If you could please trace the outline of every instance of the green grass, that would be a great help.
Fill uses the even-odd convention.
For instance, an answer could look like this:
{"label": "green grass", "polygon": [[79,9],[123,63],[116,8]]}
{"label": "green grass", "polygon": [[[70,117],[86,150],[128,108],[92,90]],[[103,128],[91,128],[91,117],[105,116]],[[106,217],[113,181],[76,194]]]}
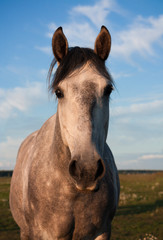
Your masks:
{"label": "green grass", "polygon": [[[121,240],[125,239],[129,240],[148,239],[155,239],[155,237],[160,240],[163,240],[163,173],[143,174],[120,174],[121,190],[119,208],[115,217],[113,221],[112,234],[112,240]],[[147,234],[152,234],[154,237],[152,238],[145,236]]]}
{"label": "green grass", "polygon": [[9,206],[9,194],[10,182],[11,178],[7,177],[1,177],[0,180],[0,240],[16,240],[20,239],[19,236],[19,229],[12,217],[11,212]]}
{"label": "green grass", "polygon": [[[118,210],[112,224],[112,240],[147,240],[154,239],[163,240],[163,172],[159,173],[147,174],[120,174],[121,190],[120,201]],[[0,240],[14,240],[19,239],[19,230],[17,226],[12,217],[9,207],[9,196],[10,178],[1,177],[0,180]]]}

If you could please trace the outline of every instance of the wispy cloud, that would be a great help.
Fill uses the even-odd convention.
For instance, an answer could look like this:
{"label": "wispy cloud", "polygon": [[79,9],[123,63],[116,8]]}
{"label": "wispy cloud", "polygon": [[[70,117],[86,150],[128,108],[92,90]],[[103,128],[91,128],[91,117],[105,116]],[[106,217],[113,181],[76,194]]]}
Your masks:
{"label": "wispy cloud", "polygon": [[22,138],[15,138],[8,136],[7,136],[5,140],[2,142],[0,142],[0,150],[1,148],[0,155],[0,159],[4,159],[7,160],[12,159],[12,157],[16,155],[18,148],[23,140]]}
{"label": "wispy cloud", "polygon": [[19,138],[14,138],[7,136],[5,140],[2,142],[0,142],[0,150],[1,148],[0,155],[0,160],[1,158],[0,164],[0,168],[7,169],[13,169],[14,165],[15,165],[17,152],[20,145],[23,139]]}
{"label": "wispy cloud", "polygon": [[72,16],[81,15],[82,15],[88,18],[96,27],[100,27],[100,26],[105,24],[108,22],[108,18],[107,18],[110,12],[120,12],[120,9],[116,2],[112,0],[100,0],[102,1],[97,1],[94,6],[86,5],[85,6],[81,5],[77,6],[72,9],[71,14]]}
{"label": "wispy cloud", "polygon": [[136,18],[136,20],[131,24],[127,30],[125,30],[115,33],[113,42],[112,51],[112,55],[116,57],[119,56],[123,58],[129,59],[134,53],[138,54],[142,56],[151,55],[155,55],[154,44],[160,44],[160,40],[162,43],[163,33],[163,15],[158,16],[160,17],[153,18],[155,17],[144,18],[140,16]]}
{"label": "wispy cloud", "polygon": [[120,79],[125,78],[131,77],[133,75],[131,73],[119,72],[120,73],[111,72],[111,74],[114,80],[116,80],[120,78]]}
{"label": "wispy cloud", "polygon": [[[70,47],[73,46],[82,46],[94,48],[94,42],[96,38],[97,33],[96,32],[90,25],[89,23],[80,23],[73,21],[75,22],[73,22],[66,24],[63,23],[62,26]],[[50,56],[51,54],[52,56],[52,50],[51,46],[35,46],[35,50],[36,49]],[[50,23],[50,26],[48,27],[48,31],[45,35],[51,39],[52,39],[53,34],[57,28],[56,27],[55,23]]]}
{"label": "wispy cloud", "polygon": [[163,101],[162,99],[160,100],[149,101],[144,103],[140,103],[132,104],[128,106],[119,106],[112,109],[112,116],[121,116],[133,114],[149,115],[153,115],[155,113],[162,113],[163,105]]}
{"label": "wispy cloud", "polygon": [[[112,46],[111,54],[113,57],[126,59],[131,62],[133,53],[142,57],[151,56],[155,56],[155,44],[160,44],[158,45],[163,46],[163,15],[161,15],[157,17],[152,17],[144,18],[139,16],[131,20],[131,24],[121,31],[116,31],[116,29],[111,33],[113,45]],[[108,25],[109,19],[109,13],[112,12],[117,13],[123,15],[124,10],[120,8],[116,1],[110,0],[102,0],[97,2],[93,5],[79,5],[73,8],[70,12],[70,19],[68,23],[63,23],[61,24],[71,46],[79,45],[84,46],[93,47],[95,40],[101,25]],[[58,26],[53,22],[48,25],[48,31],[45,35],[51,38],[54,32]],[[49,55],[52,54],[51,47],[44,46],[42,47],[36,46],[36,50],[37,49]]]}
{"label": "wispy cloud", "polygon": [[[63,23],[61,24],[63,28],[65,34],[68,40],[70,46],[77,46],[75,45],[85,46],[93,48],[94,46],[94,42],[99,31],[101,26],[106,24],[107,25],[108,20],[108,16],[110,12],[116,12],[120,14],[124,12],[114,0],[102,0],[100,1],[96,1],[94,5],[79,5],[75,7],[69,12],[70,20],[68,23]],[[48,31],[45,35],[51,39],[54,32],[59,26],[56,25],[56,23],[52,22],[48,24]],[[48,54],[52,53],[51,48],[47,47],[42,47],[36,46],[36,50],[37,49],[47,54]],[[82,19],[79,17],[83,16],[83,18]]]}
{"label": "wispy cloud", "polygon": [[51,55],[52,53],[52,48],[49,46],[39,47],[41,46],[35,46],[35,50],[36,49],[48,55]]}
{"label": "wispy cloud", "polygon": [[138,158],[138,160],[145,160],[154,159],[152,160],[158,159],[162,159],[163,161],[163,154],[149,154],[147,155],[143,155]]}
{"label": "wispy cloud", "polygon": [[121,161],[118,162],[118,165],[119,169],[139,169],[158,170],[162,170],[163,168],[159,167],[163,164],[160,163],[163,161],[163,154],[159,153],[153,153],[151,154],[144,154],[140,155],[136,154],[123,154]]}
{"label": "wispy cloud", "polygon": [[[91,26],[88,22],[84,22],[82,23],[75,21],[70,22],[72,23],[64,23],[62,24],[63,30],[68,40],[70,46],[74,46],[78,45],[83,46],[89,46],[93,48],[93,45],[97,34],[95,29],[91,27]],[[48,26],[49,32],[45,35],[52,39],[53,34],[56,29],[55,24],[51,23],[49,27]],[[48,53],[48,47],[46,52],[46,47],[41,48],[37,47],[37,49],[43,51],[45,50],[45,53]],[[52,52],[51,48],[50,51]]]}
{"label": "wispy cloud", "polygon": [[[112,108],[111,109],[110,127],[108,139],[107,140],[115,154],[117,153],[120,155],[115,158],[120,159],[119,168],[126,168],[126,166],[133,168],[143,168],[147,169],[148,167],[143,159],[149,159],[146,162],[150,161],[150,166],[155,167],[152,162],[152,158],[157,160],[157,165],[161,160],[162,154],[158,154],[163,150],[162,145],[163,127],[163,95],[158,92],[152,94],[150,93],[140,97],[135,97],[128,99],[119,99],[115,102],[113,101],[111,103]],[[122,158],[123,153],[126,157]],[[153,152],[159,152],[156,154]]]}
{"label": "wispy cloud", "polygon": [[11,116],[15,116],[17,112],[18,111],[23,112],[27,111],[30,107],[39,102],[45,98],[45,94],[43,89],[43,85],[42,84],[38,82],[33,82],[35,83],[31,83],[24,87],[16,87],[12,89],[0,89],[0,117],[1,119],[5,119]]}
{"label": "wispy cloud", "polygon": [[38,76],[45,80],[47,78],[48,74],[48,69],[43,69],[45,68],[41,69],[38,71]]}

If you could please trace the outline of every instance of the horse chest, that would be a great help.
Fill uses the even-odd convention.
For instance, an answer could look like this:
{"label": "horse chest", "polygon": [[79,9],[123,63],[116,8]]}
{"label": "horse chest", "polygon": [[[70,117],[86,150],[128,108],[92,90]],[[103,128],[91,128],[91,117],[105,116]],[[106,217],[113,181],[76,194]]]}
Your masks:
{"label": "horse chest", "polygon": [[38,234],[42,234],[46,235],[46,232],[51,235],[52,239],[57,237],[61,237],[65,236],[74,231],[79,233],[84,236],[85,235],[94,234],[102,227],[104,220],[108,214],[108,207],[109,201],[107,189],[107,183],[104,189],[99,192],[91,193],[80,193],[73,190],[70,185],[66,184],[63,180],[55,182],[55,183],[48,181],[38,188],[37,179],[36,177],[35,183],[29,184],[29,198],[30,220],[32,228],[36,235]]}
{"label": "horse chest", "polygon": [[69,189],[68,185],[64,184],[64,181],[58,181],[54,183],[53,181],[41,182],[38,188],[37,177],[34,184],[29,184],[29,211],[28,215],[30,220],[32,230],[35,238],[46,239],[44,236],[48,233],[47,239],[57,239],[65,236],[71,232],[73,228],[74,223],[73,216],[73,197]]}

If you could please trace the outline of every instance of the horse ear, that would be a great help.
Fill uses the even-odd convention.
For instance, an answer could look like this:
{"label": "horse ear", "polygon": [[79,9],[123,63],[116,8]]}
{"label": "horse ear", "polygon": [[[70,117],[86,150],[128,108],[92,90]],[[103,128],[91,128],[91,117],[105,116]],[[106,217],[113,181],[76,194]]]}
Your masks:
{"label": "horse ear", "polygon": [[108,30],[104,25],[103,27],[102,25],[101,30],[96,39],[95,44],[94,51],[104,62],[108,57],[110,52],[111,46],[111,36]]}
{"label": "horse ear", "polygon": [[61,61],[67,53],[68,51],[68,42],[63,32],[62,27],[59,27],[54,33],[52,40],[52,47],[53,53],[58,63],[62,62]]}

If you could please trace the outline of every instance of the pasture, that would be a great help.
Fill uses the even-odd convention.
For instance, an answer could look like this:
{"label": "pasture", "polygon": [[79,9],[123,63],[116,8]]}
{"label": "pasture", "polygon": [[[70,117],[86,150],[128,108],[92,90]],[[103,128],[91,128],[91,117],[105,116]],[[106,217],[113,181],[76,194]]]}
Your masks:
{"label": "pasture", "polygon": [[[120,198],[119,207],[116,215],[113,221],[112,226],[112,240],[155,240],[153,239],[162,240],[163,238],[163,172],[155,172],[157,173],[133,174],[120,174],[121,191]],[[9,199],[10,177],[1,177],[0,180],[0,240],[19,240],[19,230],[17,226],[12,218],[11,213],[9,207]]]}

